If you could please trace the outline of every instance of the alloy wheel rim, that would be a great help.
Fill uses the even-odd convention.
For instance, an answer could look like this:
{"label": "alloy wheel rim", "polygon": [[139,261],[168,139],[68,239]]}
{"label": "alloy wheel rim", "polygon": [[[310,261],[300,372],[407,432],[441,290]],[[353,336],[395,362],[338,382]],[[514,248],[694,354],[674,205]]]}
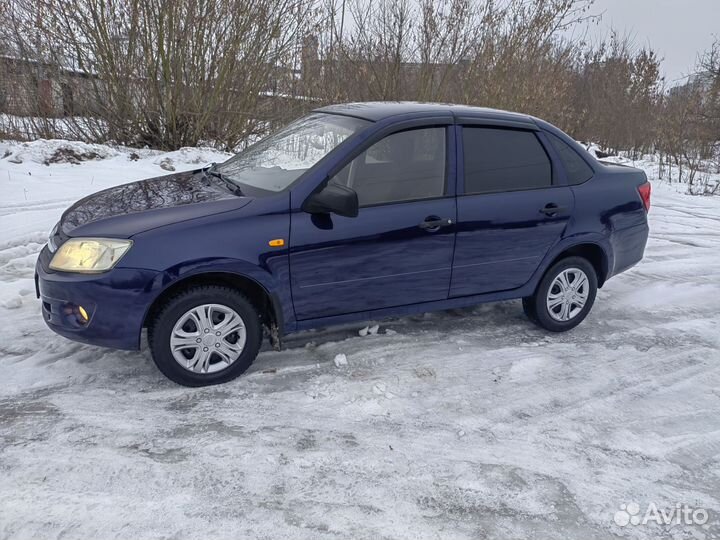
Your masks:
{"label": "alloy wheel rim", "polygon": [[566,268],[558,274],[552,282],[548,290],[546,301],[547,310],[553,319],[560,322],[566,322],[571,320],[580,314],[587,302],[589,295],[589,281],[585,272],[578,268]]}
{"label": "alloy wheel rim", "polygon": [[177,363],[187,370],[199,374],[215,373],[226,369],[241,356],[246,340],[246,329],[243,319],[235,310],[220,304],[203,304],[189,310],[178,319],[171,332],[170,345],[172,354]]}

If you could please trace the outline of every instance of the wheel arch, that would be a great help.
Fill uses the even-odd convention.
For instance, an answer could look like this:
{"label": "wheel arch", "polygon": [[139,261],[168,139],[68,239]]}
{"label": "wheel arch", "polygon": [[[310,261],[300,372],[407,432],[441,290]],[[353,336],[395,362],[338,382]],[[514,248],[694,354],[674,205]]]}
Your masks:
{"label": "wheel arch", "polygon": [[581,242],[567,246],[554,256],[545,267],[543,271],[543,276],[549,267],[550,268],[559,261],[570,256],[576,256],[583,257],[591,263],[596,272],[597,276],[598,288],[602,287],[607,279],[609,272],[610,265],[608,256],[605,250],[602,246],[594,242],[585,242]]}
{"label": "wheel arch", "polygon": [[276,296],[258,281],[243,274],[224,271],[208,271],[184,276],[174,281],[162,290],[153,301],[146,312],[143,322],[143,327],[147,327],[149,323],[166,300],[178,292],[194,286],[215,285],[227,286],[236,289],[245,294],[261,315],[263,325],[270,327],[277,326],[279,335],[282,335],[283,323],[282,309]]}

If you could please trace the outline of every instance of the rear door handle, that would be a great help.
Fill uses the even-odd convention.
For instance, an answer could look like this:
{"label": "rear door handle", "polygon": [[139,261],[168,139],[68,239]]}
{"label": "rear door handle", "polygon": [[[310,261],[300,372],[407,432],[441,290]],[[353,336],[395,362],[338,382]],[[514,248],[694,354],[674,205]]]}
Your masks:
{"label": "rear door handle", "polygon": [[438,230],[443,227],[451,226],[453,224],[453,220],[448,218],[440,218],[436,216],[429,216],[421,223],[419,225],[420,228],[429,232],[433,232]]}
{"label": "rear door handle", "polygon": [[540,212],[548,216],[554,216],[566,210],[566,207],[561,207],[554,203],[548,203],[544,208],[540,209]]}

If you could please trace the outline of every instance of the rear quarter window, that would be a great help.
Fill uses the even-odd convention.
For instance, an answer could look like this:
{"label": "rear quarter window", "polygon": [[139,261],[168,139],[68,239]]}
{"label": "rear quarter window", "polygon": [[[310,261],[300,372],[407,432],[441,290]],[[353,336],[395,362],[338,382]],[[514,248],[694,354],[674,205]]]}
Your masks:
{"label": "rear quarter window", "polygon": [[546,134],[557,152],[566,171],[568,184],[573,185],[577,185],[583,183],[591,178],[594,174],[593,170],[585,161],[571,146],[554,134],[547,132]]}

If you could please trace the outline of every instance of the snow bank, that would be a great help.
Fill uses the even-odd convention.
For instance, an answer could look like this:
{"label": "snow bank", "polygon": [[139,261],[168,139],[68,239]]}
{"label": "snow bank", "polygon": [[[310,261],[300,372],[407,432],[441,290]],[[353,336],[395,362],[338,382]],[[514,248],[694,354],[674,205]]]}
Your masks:
{"label": "snow bank", "polygon": [[151,159],[154,164],[161,166],[162,162],[181,165],[194,165],[205,164],[214,160],[224,161],[232,155],[209,147],[185,147],[173,152],[164,152],[147,149],[136,149],[120,146],[113,146],[55,139],[48,140],[40,139],[30,142],[0,141],[0,159],[4,159],[13,164],[32,163],[47,165],[62,163],[79,164],[84,161],[104,160],[116,157],[123,157],[132,161]]}
{"label": "snow bank", "polygon": [[20,164],[26,162],[48,165],[55,163],[71,163],[78,164],[83,161],[108,159],[119,154],[117,150],[105,145],[83,143],[60,140],[48,140],[40,139],[32,142],[16,143],[0,142],[0,157],[14,164]]}
{"label": "snow bank", "polygon": [[702,162],[698,171],[694,175],[692,185],[689,184],[689,172],[687,167],[683,167],[682,178],[680,174],[680,168],[676,165],[670,167],[665,163],[661,163],[660,156],[656,154],[648,154],[635,159],[623,154],[615,156],[608,156],[602,152],[599,146],[593,145],[585,145],[590,153],[602,162],[619,164],[632,166],[644,170],[651,181],[664,183],[676,186],[676,191],[696,195],[720,195],[720,162]]}
{"label": "snow bank", "polygon": [[208,147],[184,147],[176,151],[160,153],[152,162],[166,170],[175,171],[177,166],[194,165],[202,166],[216,161],[221,162],[227,160],[233,154],[220,152],[215,149]]}

